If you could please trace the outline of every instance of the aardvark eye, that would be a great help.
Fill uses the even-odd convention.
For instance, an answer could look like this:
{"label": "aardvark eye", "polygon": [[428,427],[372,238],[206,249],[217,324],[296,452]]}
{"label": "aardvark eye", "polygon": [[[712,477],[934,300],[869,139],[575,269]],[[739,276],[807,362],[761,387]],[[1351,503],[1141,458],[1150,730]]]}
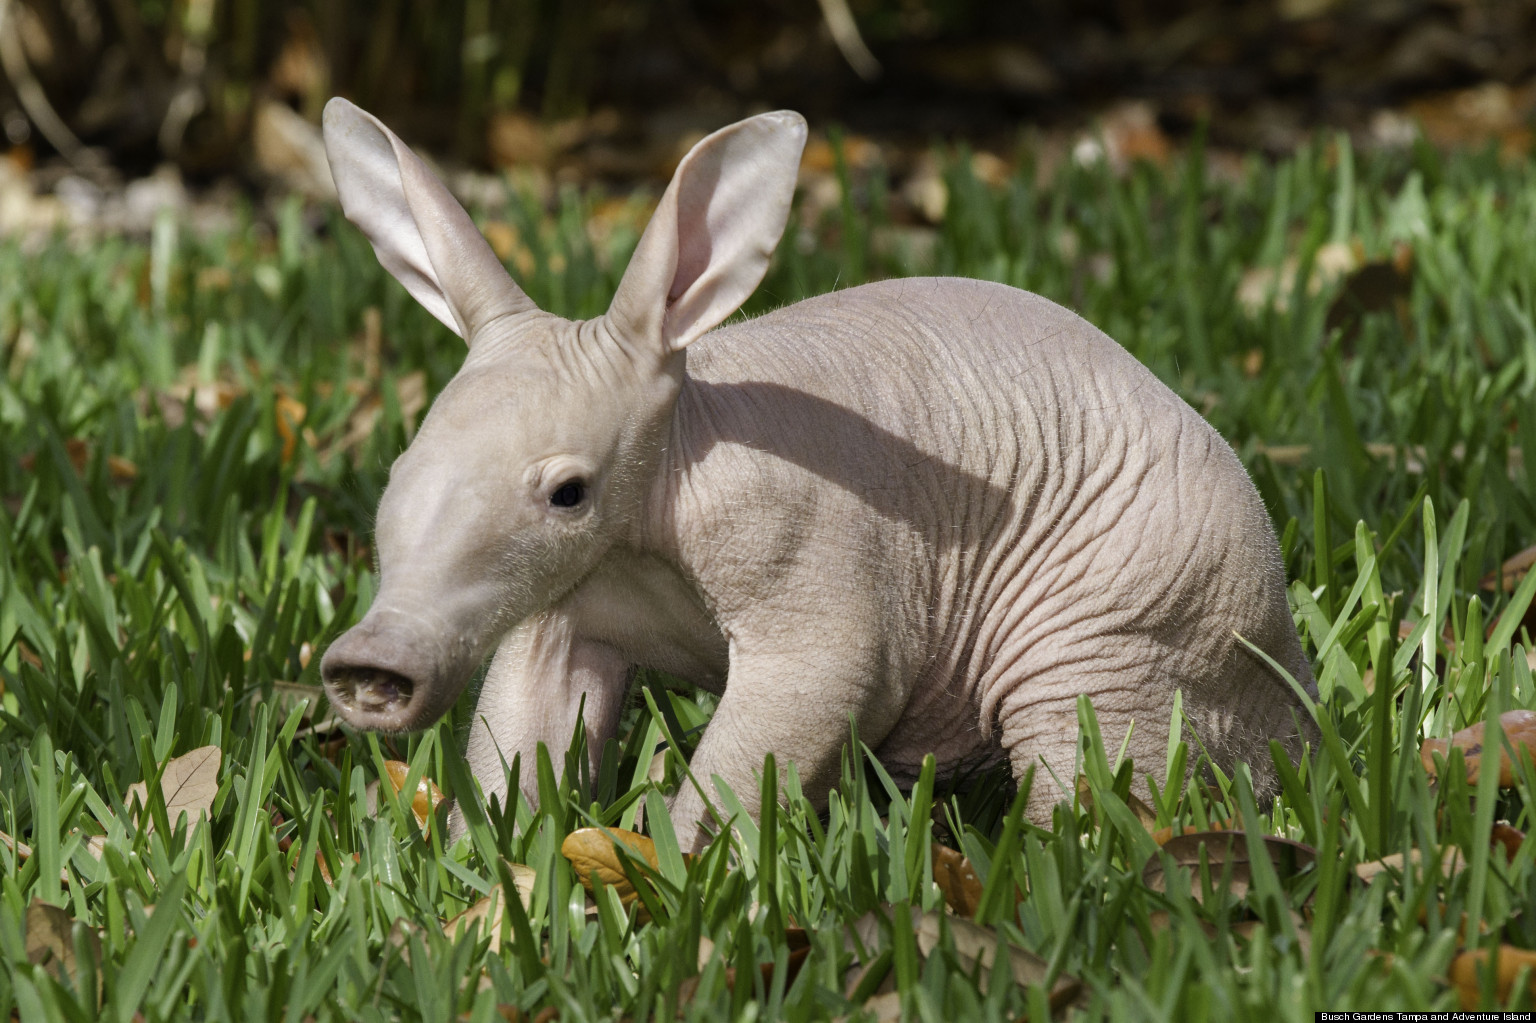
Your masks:
{"label": "aardvark eye", "polygon": [[552,506],[562,508],[572,508],[578,506],[586,497],[586,486],[581,480],[571,480],[563,484],[552,493],[549,500]]}

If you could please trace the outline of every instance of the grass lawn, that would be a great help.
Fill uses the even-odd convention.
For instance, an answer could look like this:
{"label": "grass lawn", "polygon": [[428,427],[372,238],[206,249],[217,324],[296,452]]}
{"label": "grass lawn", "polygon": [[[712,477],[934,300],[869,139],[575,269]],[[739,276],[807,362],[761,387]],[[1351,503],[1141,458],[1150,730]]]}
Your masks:
{"label": "grass lawn", "polygon": [[[458,752],[470,702],[429,733],[391,741],[340,732],[317,697],[319,653],[372,599],[369,522],[392,460],[462,357],[461,345],[385,277],[357,231],[288,206],[277,227],[197,240],[162,222],[150,242],[0,244],[0,1019],[404,1019],[895,1018],[1311,1019],[1313,1010],[1531,1006],[1532,988],[1514,950],[1481,962],[1463,948],[1536,948],[1536,842],[1525,842],[1536,772],[1526,754],[1508,772],[1464,770],[1461,753],[1430,776],[1419,743],[1536,703],[1528,634],[1535,577],[1499,567],[1536,541],[1536,163],[1420,149],[1363,156],[1325,139],[1289,160],[1208,173],[1197,151],[1162,170],[1067,166],[1039,187],[1027,156],[1010,184],[986,185],[952,152],[946,213],[934,231],[893,224],[879,172],[845,182],[843,205],[793,223],[751,312],[874,277],[934,272],[997,279],[1054,297],[1107,330],[1206,415],[1244,457],[1281,533],[1295,616],[1319,677],[1324,744],[1292,771],[1274,808],[1255,807],[1245,773],[1204,784],[1192,730],[1178,731],[1165,763],[1119,764],[1084,707],[1080,799],[1046,832],[1021,823],[1022,803],[1005,777],[897,790],[856,747],[828,815],[818,817],[787,775],[774,812],[685,861],[661,805],[711,704],[647,674],[599,771],[564,772],[563,750],[518,767],[537,776],[542,805],[471,811],[470,838],[444,848],[441,809],[425,830],[385,776],[402,760],[406,794],[424,777],[452,796],[471,785]],[[518,196],[486,222],[486,232],[536,302],[570,317],[602,312],[644,221],[644,202],[569,191],[549,206]],[[655,862],[570,831],[589,826],[634,829],[643,816]],[[581,865],[605,858],[615,884],[586,893],[563,847]],[[1236,833],[1201,844],[1152,832],[1216,826]],[[1129,798],[1132,770],[1153,779],[1152,806]]]}

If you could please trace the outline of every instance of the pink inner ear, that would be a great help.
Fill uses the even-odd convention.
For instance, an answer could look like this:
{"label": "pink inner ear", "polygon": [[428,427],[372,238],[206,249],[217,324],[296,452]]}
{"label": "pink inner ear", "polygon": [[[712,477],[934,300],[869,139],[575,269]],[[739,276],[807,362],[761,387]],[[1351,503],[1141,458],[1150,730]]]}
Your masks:
{"label": "pink inner ear", "polygon": [[711,159],[694,160],[677,198],[678,252],[676,272],[668,295],[669,306],[684,294],[708,269],[715,255],[715,247],[709,217],[711,200],[718,198],[717,188],[721,174],[720,160],[710,152]]}
{"label": "pink inner ear", "polygon": [[805,137],[804,121],[797,115],[782,112],[761,115],[720,130],[699,143],[683,160],[634,253],[609,312],[620,338],[676,352],[733,314],[762,279],[787,217]]}

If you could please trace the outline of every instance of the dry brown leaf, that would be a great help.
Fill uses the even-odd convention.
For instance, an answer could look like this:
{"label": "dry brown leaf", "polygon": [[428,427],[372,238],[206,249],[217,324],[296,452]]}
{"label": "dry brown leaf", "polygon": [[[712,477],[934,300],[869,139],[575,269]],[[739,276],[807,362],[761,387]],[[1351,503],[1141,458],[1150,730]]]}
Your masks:
{"label": "dry brown leaf", "polygon": [[1495,954],[1495,990],[1498,1003],[1508,1003],[1514,985],[1521,970],[1527,968],[1526,989],[1531,996],[1536,997],[1536,952],[1520,949],[1504,943],[1493,951],[1481,949],[1460,953],[1452,961],[1448,971],[1451,982],[1456,987],[1463,1010],[1475,1010],[1481,1005],[1479,972],[1486,969],[1485,965],[1491,954]]}
{"label": "dry brown leaf", "polygon": [[[984,979],[1001,954],[1007,956],[1007,966],[1015,982],[1022,985],[1043,983],[1048,975],[1048,965],[1045,960],[1000,938],[995,929],[944,913],[927,912],[917,909],[900,910],[887,904],[879,910],[869,912],[846,927],[844,946],[858,961],[880,946],[881,918],[897,912],[910,912],[913,930],[919,952],[926,958],[941,944],[944,927],[948,928],[954,949],[963,969],[969,974],[979,964]],[[1059,1008],[1076,997],[1081,985],[1075,978],[1061,974],[1051,987],[1050,1002],[1053,1008]],[[863,982],[873,963],[860,962],[845,975],[845,993],[850,999]],[[875,989],[876,996],[895,988],[893,971]],[[866,1010],[876,1002],[872,997],[865,1005]]]}
{"label": "dry brown leaf", "polygon": [[[1298,950],[1304,962],[1309,958],[1311,947],[1311,936],[1304,917],[1292,909],[1290,915],[1297,937]],[[1262,922],[1257,920],[1246,920],[1234,924],[1232,928],[1233,935],[1245,941],[1251,941]]]}
{"label": "dry brown leaf", "polygon": [[[218,777],[223,757],[219,747],[208,744],[168,761],[162,774],[160,786],[170,824],[174,829],[184,813],[194,823],[199,815],[210,813],[219,785]],[[124,804],[131,808],[136,799],[141,809],[138,819],[146,831],[153,828],[152,819],[142,811],[148,804],[146,783],[138,782],[129,786],[124,795]]]}
{"label": "dry brown leaf", "polygon": [[[1240,278],[1236,295],[1238,303],[1249,316],[1256,317],[1268,306],[1278,312],[1286,312],[1295,289],[1301,263],[1296,255],[1285,257],[1280,267],[1258,266],[1246,270]],[[1356,269],[1362,260],[1354,247],[1345,242],[1330,242],[1319,247],[1315,255],[1310,275],[1306,283],[1306,294],[1315,295]]]}
{"label": "dry brown leaf", "polygon": [[[420,826],[425,830],[430,828],[430,823],[435,810],[444,798],[442,794],[431,780],[423,776],[418,781],[412,797],[411,808]],[[401,761],[389,760],[385,762],[386,776],[397,793],[402,791],[409,773],[409,765]]]}
{"label": "dry brown leaf", "polygon": [[[65,910],[35,898],[27,910],[25,920],[25,946],[28,959],[33,965],[42,965],[56,977],[74,984],[79,976],[72,930],[75,922]],[[101,962],[101,943],[96,931],[86,928],[85,933],[87,942],[92,950],[97,963]]]}
{"label": "dry brown leaf", "polygon": [[[1180,835],[1190,835],[1199,833],[1203,830],[1219,832],[1241,830],[1233,819],[1212,822],[1210,828],[1202,829],[1192,825],[1186,826],[1180,831]],[[1151,835],[1155,843],[1160,846],[1167,844],[1174,836],[1174,829],[1170,826],[1151,831]]]}
{"label": "dry brown leaf", "polygon": [[[809,945],[791,949],[787,957],[785,973],[785,988],[793,983],[809,953]],[[764,962],[757,965],[764,989],[767,990],[772,983],[775,975],[775,964],[771,962]],[[724,972],[724,978],[727,988],[734,989],[739,975],[736,967],[727,967]]]}
{"label": "dry brown leaf", "polygon": [[973,917],[982,897],[983,888],[970,861],[960,852],[935,842],[931,845],[933,878],[943,894],[946,903],[953,912],[965,917]]}
{"label": "dry brown leaf", "polygon": [[[301,722],[305,725],[311,724],[313,713],[320,705],[324,696],[324,689],[320,686],[278,680],[273,682],[273,692],[271,702],[274,713],[284,717],[300,704],[308,703],[301,717]],[[254,705],[265,701],[263,696],[258,691],[253,698]],[[314,730],[321,731],[326,729],[317,723]],[[305,659],[301,651],[301,662]]]}
{"label": "dry brown leaf", "polygon": [[[334,878],[322,851],[317,850],[315,854],[318,872],[324,882],[328,885],[334,885]],[[354,864],[360,863],[360,853],[355,852],[350,855]],[[298,852],[295,851],[295,858]]]}
{"label": "dry brown leaf", "polygon": [[559,1011],[556,1007],[548,1006],[530,1015],[525,1013],[516,1005],[505,1003],[499,1003],[496,1008],[497,1013],[505,1023],[551,1023],[559,1018]]}
{"label": "dry brown leaf", "polygon": [[[793,983],[809,953],[809,938],[803,930],[797,927],[788,927],[785,932],[790,954],[787,958],[784,983],[786,988]],[[677,993],[678,1004],[680,1008],[689,1004],[696,993],[699,977],[695,975],[687,978],[678,986]],[[715,952],[715,946],[711,940],[701,935],[697,957],[698,969],[701,973]],[[775,965],[772,961],[758,964],[758,972],[765,990],[772,984],[775,976]],[[735,967],[727,966],[723,972],[725,985],[729,989],[734,989],[739,977],[739,972]]]}
{"label": "dry brown leaf", "polygon": [[501,926],[505,908],[504,891],[500,885],[495,885],[487,896],[445,923],[443,930],[445,937],[455,941],[473,924],[479,924],[478,937],[489,937],[489,949],[493,954],[500,949]]}
{"label": "dry brown leaf", "polygon": [[571,864],[581,884],[591,893],[599,883],[614,889],[626,906],[638,896],[624,872],[615,844],[620,841],[653,869],[659,865],[654,842],[646,836],[620,829],[582,828],[570,833],[562,843],[561,853]]}
{"label": "dry brown leaf", "polygon": [[875,995],[867,1000],[862,1007],[863,1012],[871,1014],[878,1023],[896,1023],[903,1018],[900,992],[892,990]]}
{"label": "dry brown leaf", "polygon": [[24,843],[20,842],[7,834],[0,832],[0,843],[11,849],[16,856],[18,860],[29,858],[32,854],[31,848]]}
{"label": "dry brown leaf", "polygon": [[[1438,775],[1437,756],[1443,761],[1448,759],[1451,748],[1462,749],[1468,783],[1477,783],[1483,758],[1484,722],[1478,722],[1446,739],[1427,739],[1421,745],[1421,760],[1427,772],[1432,776]],[[1512,710],[1500,715],[1501,728],[1510,747],[1518,752],[1522,750],[1536,756],[1536,712],[1525,710]],[[1516,780],[1514,765],[1506,749],[1500,748],[1499,753],[1499,784],[1503,787],[1512,787]]]}
{"label": "dry brown leaf", "polygon": [[157,408],[166,425],[172,429],[182,426],[186,419],[187,404],[189,400],[196,414],[195,425],[201,428],[220,411],[229,408],[243,392],[242,388],[228,381],[209,381],[200,379],[196,366],[188,366],[182,371],[179,382],[162,391],[141,391],[136,397],[137,403],[146,412],[152,407]]}
{"label": "dry brown leaf", "polygon": [[287,98],[305,101],[323,94],[332,78],[323,42],[313,20],[300,10],[292,13],[286,20],[286,36],[270,68],[268,79],[270,86]]}
{"label": "dry brown leaf", "polygon": [[[1124,800],[1127,806],[1146,830],[1151,834],[1156,826],[1156,813],[1134,794],[1130,794]],[[1091,785],[1086,775],[1078,775],[1076,788],[1079,801],[1084,808],[1097,819],[1098,814],[1093,798]]]}
{"label": "dry brown leaf", "polygon": [[1259,348],[1254,348],[1247,351],[1241,359],[1241,368],[1244,376],[1250,379],[1257,379],[1262,372],[1264,364],[1264,351]]}
{"label": "dry brown leaf", "polygon": [[[1466,944],[1468,929],[1468,916],[1465,912],[1461,913],[1456,921],[1450,921],[1445,911],[1444,903],[1437,901],[1444,923],[1455,926],[1457,947],[1462,947]],[[1417,922],[1422,926],[1427,926],[1429,921],[1428,906],[1421,905],[1416,914]],[[1485,919],[1478,921],[1477,931],[1479,936],[1485,936],[1491,931],[1488,923]]]}
{"label": "dry brown leaf", "polygon": [[410,951],[410,938],[412,934],[420,934],[423,929],[410,920],[402,917],[395,920],[385,938],[385,947],[386,953],[398,953],[402,961],[409,965],[411,960]]}
{"label": "dry brown leaf", "polygon": [[[33,851],[28,845],[17,840],[7,834],[0,832],[0,843],[11,849],[18,861],[28,859],[33,855]],[[96,842],[104,845],[105,839],[98,836],[87,838],[87,848],[99,860],[100,852]],[[68,870],[60,868],[59,877],[61,884],[68,886],[72,883]]]}
{"label": "dry brown leaf", "polygon": [[[366,395],[350,415],[343,435],[329,444],[318,456],[323,463],[336,454],[350,454],[367,441],[374,433],[383,410],[382,396],[375,392]],[[427,404],[427,379],[424,371],[416,371],[395,379],[396,395],[407,437],[414,432],[416,419]]]}
{"label": "dry brown leaf", "polygon": [[[1155,910],[1149,914],[1148,921],[1151,930],[1155,932],[1161,932],[1170,930],[1173,924],[1174,916],[1167,910]],[[1213,925],[1206,921],[1197,919],[1196,922],[1208,938],[1214,939],[1219,933]]]}
{"label": "dry brown leaf", "polygon": [[[1000,954],[1007,956],[1007,965],[1015,983],[1021,985],[1036,985],[1044,983],[1049,975],[1049,964],[1042,958],[1001,939],[995,930],[967,920],[930,912],[918,914],[914,911],[914,930],[919,951],[926,959],[940,945],[943,928],[947,926],[956,953],[966,973],[970,973],[978,963],[982,968],[982,985]],[[1074,977],[1063,974],[1057,977],[1050,990],[1049,998],[1052,1009],[1058,1009],[1076,997],[1081,985]]]}
{"label": "dry brown leaf", "polygon": [[1364,315],[1397,310],[1400,316],[1406,316],[1406,303],[1412,291],[1412,248],[1400,243],[1391,258],[1361,265],[1348,273],[1338,294],[1328,308],[1324,325],[1325,335],[1340,330],[1340,342],[1348,353],[1359,335],[1361,322]]}
{"label": "dry brown leaf", "polygon": [[531,909],[533,893],[537,880],[537,873],[532,868],[522,864],[508,863],[509,870],[512,876],[514,885],[525,910]]}
{"label": "dry brown leaf", "polygon": [[[1427,462],[1432,461],[1425,445],[1404,445],[1381,442],[1366,442],[1363,446],[1368,457],[1385,461],[1389,468],[1402,467],[1404,471],[1414,474],[1424,474]],[[1310,445],[1269,445],[1260,441],[1256,450],[1278,465],[1294,466],[1302,464],[1312,457],[1314,451]],[[1520,447],[1511,447],[1508,452],[1509,474],[1513,480],[1523,471],[1524,453]],[[1465,461],[1467,453],[1465,444],[1456,444],[1451,447],[1450,458],[1457,462]],[[1407,627],[1410,632],[1415,623],[1408,621]]]}
{"label": "dry brown leaf", "polygon": [[77,474],[83,475],[90,459],[90,448],[85,440],[78,438],[70,438],[65,443],[65,448],[68,459]]}
{"label": "dry brown leaf", "polygon": [[553,157],[552,139],[545,125],[540,119],[523,112],[514,110],[494,113],[486,121],[486,149],[488,157],[494,167],[547,166]]}
{"label": "dry brown leaf", "polygon": [[[1420,849],[1413,848],[1406,857],[1401,853],[1392,854],[1377,860],[1360,863],[1354,869],[1355,875],[1368,884],[1379,874],[1388,873],[1399,877],[1407,867],[1417,867],[1425,862]],[[1458,847],[1450,844],[1440,848],[1439,871],[1442,876],[1448,878],[1464,869],[1467,864]]]}
{"label": "dry brown leaf", "polygon": [[[1169,838],[1161,848],[1173,859],[1175,866],[1188,874],[1191,897],[1202,902],[1206,892],[1199,874],[1202,854],[1208,866],[1211,885],[1220,885],[1224,875],[1230,873],[1228,892],[1239,899],[1246,895],[1252,877],[1246,833],[1239,831],[1205,831]],[[1293,875],[1314,861],[1317,853],[1309,846],[1286,839],[1266,835],[1260,837],[1278,876],[1283,879]],[[1143,875],[1144,883],[1154,891],[1167,891],[1167,881],[1161,856],[1147,862]]]}
{"label": "dry brown leaf", "polygon": [[1510,825],[1501,822],[1493,824],[1490,835],[1491,846],[1503,848],[1509,860],[1513,860],[1519,851],[1525,839],[1524,833]]}
{"label": "dry brown leaf", "polygon": [[1419,126],[1430,143],[1443,148],[1472,148],[1497,140],[1502,156],[1508,160],[1523,157],[1531,148],[1531,132],[1528,126],[1533,103],[1532,91],[1529,85],[1513,88],[1503,83],[1490,81],[1471,87],[1423,96],[1408,104],[1407,113]]}
{"label": "dry brown leaf", "polygon": [[[480,936],[490,936],[489,950],[493,953],[499,951],[502,919],[505,907],[503,885],[494,885],[489,894],[447,922],[443,928],[445,936],[455,941],[462,931],[473,923],[480,922]],[[537,879],[536,871],[525,865],[508,863],[521,902],[526,912],[531,906],[532,891]]]}
{"label": "dry brown leaf", "polygon": [[275,426],[282,443],[281,452],[281,459],[284,464],[291,462],[302,426],[307,416],[307,408],[302,402],[285,395],[279,394],[275,401],[274,412]]}
{"label": "dry brown leaf", "polygon": [[[878,948],[880,936],[879,914],[872,910],[846,926],[844,934],[844,948],[854,955],[856,959],[862,959],[865,952]],[[887,915],[895,909],[886,904],[883,908]]]}
{"label": "dry brown leaf", "polygon": [[138,472],[136,464],[125,457],[117,455],[108,455],[107,461],[109,476],[115,482],[127,483],[136,479]]}
{"label": "dry brown leaf", "polygon": [[536,261],[533,252],[523,240],[516,227],[503,221],[491,221],[483,225],[482,232],[498,258],[504,263],[511,263],[519,278],[531,277],[536,268]]}
{"label": "dry brown leaf", "polygon": [[640,203],[629,197],[612,197],[597,201],[590,210],[585,226],[587,236],[597,253],[608,253],[613,247],[612,240],[616,232],[625,230],[639,236],[655,209],[648,203]]}
{"label": "dry brown leaf", "polygon": [[1501,588],[1506,592],[1512,592],[1523,579],[1526,574],[1536,562],[1536,544],[1522,550],[1504,561],[1500,568],[1486,575],[1480,582],[1480,587],[1485,590],[1493,591]]}
{"label": "dry brown leaf", "polygon": [[[843,161],[847,167],[855,169],[868,169],[884,160],[879,144],[864,136],[845,134],[840,140]],[[804,148],[800,169],[802,173],[835,173],[837,155],[829,138],[818,133],[809,139]]]}
{"label": "dry brown leaf", "polygon": [[[866,1007],[880,996],[896,991],[896,976],[890,960],[881,961],[876,956],[867,961],[858,960],[858,951],[848,942],[850,951],[855,953],[856,958],[844,975],[844,990],[845,998],[852,1000],[862,987],[866,993]],[[878,970],[879,977],[870,976]],[[874,914],[868,914],[872,920]]]}

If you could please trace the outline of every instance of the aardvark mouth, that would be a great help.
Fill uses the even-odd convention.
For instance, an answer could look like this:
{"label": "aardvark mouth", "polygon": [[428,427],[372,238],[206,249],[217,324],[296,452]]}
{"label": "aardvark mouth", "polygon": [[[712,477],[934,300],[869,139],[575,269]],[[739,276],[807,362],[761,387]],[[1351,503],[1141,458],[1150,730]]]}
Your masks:
{"label": "aardvark mouth", "polygon": [[411,680],[398,673],[374,667],[347,667],[334,670],[327,675],[326,684],[328,697],[343,713],[390,714],[403,712],[410,703],[415,686]]}

